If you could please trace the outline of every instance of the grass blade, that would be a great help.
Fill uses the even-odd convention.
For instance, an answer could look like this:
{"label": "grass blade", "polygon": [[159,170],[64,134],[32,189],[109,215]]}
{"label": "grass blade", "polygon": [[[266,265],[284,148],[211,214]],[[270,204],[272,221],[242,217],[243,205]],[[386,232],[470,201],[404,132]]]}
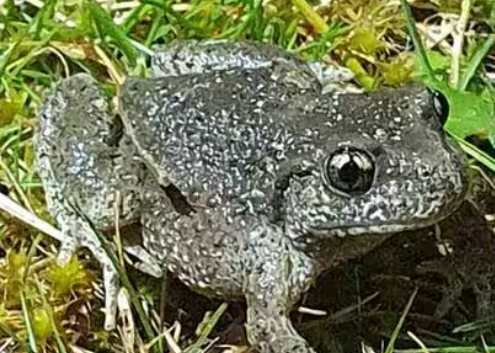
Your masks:
{"label": "grass blade", "polygon": [[52,308],[49,303],[44,293],[40,282],[37,280],[35,280],[38,292],[42,300],[43,308],[48,315],[53,334],[54,335],[56,344],[57,344],[58,352],[63,353],[68,353],[67,349],[63,341],[56,325],[54,317]]}
{"label": "grass blade", "polygon": [[458,142],[463,150],[469,155],[490,169],[495,173],[495,159],[485,152],[473,145],[464,140],[457,137],[453,136]]}
{"label": "grass blade", "polygon": [[467,87],[470,81],[474,76],[478,68],[484,59],[489,54],[491,49],[495,43],[495,34],[491,34],[488,38],[478,49],[473,56],[469,62],[467,67],[460,80],[457,88],[462,91],[466,90]]}
{"label": "grass blade", "polygon": [[406,26],[414,46],[414,50],[415,50],[423,67],[426,71],[428,78],[431,82],[435,82],[436,79],[433,73],[433,69],[430,64],[428,60],[427,55],[418,33],[412,14],[411,10],[409,6],[405,0],[400,0],[401,6],[406,22]]}
{"label": "grass blade", "polygon": [[325,33],[328,29],[326,22],[322,19],[320,15],[314,11],[310,4],[304,0],[291,0],[292,4],[301,12],[306,19],[313,27],[319,34]]}
{"label": "grass blade", "polygon": [[125,32],[118,27],[108,13],[98,3],[88,0],[90,1],[86,1],[86,6],[92,17],[95,24],[101,32],[114,40],[118,47],[124,54],[132,65],[136,64],[138,57],[138,53],[128,37],[126,36]]}
{"label": "grass blade", "polygon": [[36,353],[38,352],[36,342],[36,338],[33,329],[31,319],[29,314],[31,311],[27,304],[24,292],[23,290],[20,294],[21,299],[21,303],[24,321],[25,327],[26,327],[26,331],[28,343],[28,347],[30,351],[31,352]]}
{"label": "grass blade", "polygon": [[385,353],[393,353],[394,351],[394,346],[397,339],[399,335],[399,333],[405,321],[405,319],[410,310],[414,300],[417,294],[417,288],[416,288],[410,297],[408,302],[401,316],[399,321],[394,330],[390,338],[390,340],[385,350]]}

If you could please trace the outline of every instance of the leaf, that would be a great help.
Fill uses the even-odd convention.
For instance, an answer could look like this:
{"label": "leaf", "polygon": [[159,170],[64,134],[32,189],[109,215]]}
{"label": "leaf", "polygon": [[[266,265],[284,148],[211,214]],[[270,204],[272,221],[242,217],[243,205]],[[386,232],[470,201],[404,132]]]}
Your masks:
{"label": "leaf", "polygon": [[[459,139],[463,139],[469,136],[474,135],[489,139],[493,146],[495,146],[495,123],[494,119],[495,107],[495,95],[489,88],[482,94],[453,88],[445,81],[441,80],[436,76],[427,54],[421,42],[413,20],[409,6],[405,0],[400,0],[403,11],[406,18],[406,23],[416,51],[417,58],[420,63],[419,67],[420,79],[429,87],[442,93],[446,98],[449,103],[449,116],[445,126],[448,133]],[[463,80],[463,85],[467,85],[466,81],[469,81],[473,73],[481,60],[482,53],[486,53],[489,44],[491,48],[491,40],[484,44],[478,53],[474,55]],[[488,165],[486,159],[476,159],[487,166],[495,164],[495,159],[489,157]]]}

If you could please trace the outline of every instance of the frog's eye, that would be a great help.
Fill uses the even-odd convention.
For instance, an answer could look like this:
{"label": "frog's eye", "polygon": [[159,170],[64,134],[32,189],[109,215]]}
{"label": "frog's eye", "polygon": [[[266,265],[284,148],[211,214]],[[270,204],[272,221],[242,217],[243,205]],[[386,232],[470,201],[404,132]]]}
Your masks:
{"label": "frog's eye", "polygon": [[326,159],[325,168],[326,180],[329,187],[335,191],[348,196],[357,196],[366,193],[372,186],[375,174],[375,166],[373,158],[365,151],[361,149],[353,147],[345,147],[336,151]]}
{"label": "frog's eye", "polygon": [[449,115],[449,103],[446,97],[441,92],[436,90],[432,90],[431,92],[433,100],[433,106],[436,114],[439,118],[442,125],[443,126],[447,120]]}

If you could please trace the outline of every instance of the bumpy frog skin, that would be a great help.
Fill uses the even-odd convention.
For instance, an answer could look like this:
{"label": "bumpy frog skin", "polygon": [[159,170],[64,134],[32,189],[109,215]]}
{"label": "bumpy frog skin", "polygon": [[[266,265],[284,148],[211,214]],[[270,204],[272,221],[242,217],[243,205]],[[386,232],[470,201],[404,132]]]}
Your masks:
{"label": "bumpy frog skin", "polygon": [[[48,209],[60,226],[67,239],[62,245],[59,255],[59,264],[65,264],[80,246],[88,247],[102,266],[106,293],[106,306],[107,312],[105,328],[115,327],[116,304],[118,276],[109,258],[101,246],[98,238],[93,229],[82,214],[88,218],[98,230],[109,230],[115,227],[117,222],[122,226],[139,220],[140,195],[145,169],[143,163],[135,156],[136,150],[127,136],[121,136],[122,129],[118,122],[110,116],[108,104],[96,81],[87,75],[79,74],[62,81],[46,101],[38,117],[38,130],[34,138],[38,171],[45,190]],[[142,269],[155,276],[161,276],[161,271],[142,247],[125,239],[125,250],[144,261]]]}
{"label": "bumpy frog skin", "polygon": [[[76,217],[62,195],[75,202],[102,229],[113,222],[112,194],[119,190],[126,211],[118,214],[122,223],[140,216],[143,227],[143,245],[153,258],[192,288],[207,295],[225,298],[245,297],[248,309],[247,331],[249,340],[264,353],[314,352],[294,329],[288,316],[292,307],[322,270],[370,250],[392,233],[428,226],[444,218],[456,209],[466,193],[466,181],[458,153],[445,139],[432,94],[421,86],[411,85],[398,89],[387,89],[371,94],[323,94],[320,81],[304,62],[272,46],[243,42],[190,42],[172,43],[153,59],[153,79],[128,78],[119,92],[119,106],[125,132],[121,140],[112,138],[108,116],[102,117],[100,109],[88,110],[96,100],[86,91],[79,91],[77,98],[68,86],[87,80],[87,76],[75,76],[61,83],[58,93],[51,97],[42,114],[41,129],[37,142],[43,179],[51,209],[60,225],[83,245],[92,246],[96,256],[100,253],[92,235]],[[76,152],[68,153],[61,150],[68,142],[69,135]],[[75,120],[71,125],[55,124],[56,118],[70,121]],[[70,133],[55,135],[53,124]],[[79,102],[57,98],[62,94],[76,98]],[[63,112],[50,114],[51,106],[58,106]],[[81,170],[80,155],[89,156]],[[78,194],[77,184],[87,185],[86,189]],[[98,204],[99,212],[83,206]],[[136,157],[136,151],[146,166],[144,170]],[[96,179],[94,187],[85,181]],[[59,147],[46,148],[50,143]]]}

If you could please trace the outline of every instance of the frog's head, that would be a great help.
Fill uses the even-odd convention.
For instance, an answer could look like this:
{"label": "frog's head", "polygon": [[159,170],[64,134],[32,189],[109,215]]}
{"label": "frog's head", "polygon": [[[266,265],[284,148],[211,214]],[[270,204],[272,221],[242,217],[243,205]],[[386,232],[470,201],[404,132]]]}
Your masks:
{"label": "frog's head", "polygon": [[293,152],[298,156],[291,160],[284,195],[287,205],[285,212],[288,231],[294,235],[308,232],[324,237],[336,235],[385,234],[427,226],[437,222],[452,213],[464,198],[468,186],[460,152],[445,136],[442,126],[448,114],[447,101],[439,93],[430,91],[418,85],[410,85],[399,89],[388,89],[365,95],[354,94],[328,97],[330,101],[321,103],[315,118],[309,133],[316,142],[312,148],[308,148],[308,135],[303,138],[302,148]]}

